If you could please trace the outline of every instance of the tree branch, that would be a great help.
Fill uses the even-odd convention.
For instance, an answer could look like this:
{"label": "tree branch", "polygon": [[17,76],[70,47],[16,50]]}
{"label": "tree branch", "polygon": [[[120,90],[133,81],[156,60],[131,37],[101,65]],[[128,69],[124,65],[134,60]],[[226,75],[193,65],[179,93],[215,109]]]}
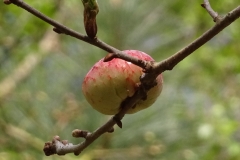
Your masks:
{"label": "tree branch", "polygon": [[[220,19],[216,25],[186,47],[176,53],[172,56],[161,62],[156,62],[154,63],[146,61],[139,60],[133,57],[127,55],[115,48],[107,44],[96,38],[93,39],[83,35],[64,26],[51,19],[34,9],[29,6],[21,0],[5,0],[4,2],[9,5],[9,1],[28,11],[41,19],[55,27],[55,31],[58,33],[63,33],[71,36],[96,46],[106,51],[112,53],[105,57],[105,61],[109,61],[114,58],[120,58],[127,61],[131,62],[143,68],[146,73],[142,75],[141,79],[141,83],[139,87],[135,93],[132,97],[127,97],[121,105],[122,109],[119,113],[110,118],[110,120],[108,121],[99,128],[92,133],[88,132],[84,132],[85,134],[78,130],[73,132],[73,137],[82,137],[86,139],[82,143],[75,145],[71,144],[66,141],[61,141],[59,136],[55,136],[52,141],[45,143],[44,149],[43,149],[46,155],[50,155],[54,154],[63,155],[69,153],[73,153],[77,155],[95,140],[104,133],[113,131],[113,125],[118,124],[121,128],[121,120],[124,116],[128,109],[134,106],[138,101],[144,97],[149,89],[155,85],[155,80],[158,75],[163,72],[167,70],[171,70],[181,61],[192,53],[197,49],[207,42],[222,30],[229,25],[234,21],[240,16],[240,5],[235,9],[227,14],[224,18]],[[213,18],[216,17],[216,13],[212,11],[210,4],[205,0],[202,5],[208,12]]]}
{"label": "tree branch", "polygon": [[[145,90],[142,88],[136,91],[136,92],[132,97],[128,99],[126,103],[123,104],[126,104],[122,106],[123,109],[117,114],[111,117],[107,122],[97,129],[92,133],[88,132],[87,135],[88,136],[79,136],[80,137],[84,137],[85,139],[86,140],[80,143],[81,144],[74,145],[69,143],[65,144],[62,143],[59,136],[55,136],[52,141],[53,142],[49,142],[45,143],[44,149],[43,149],[46,155],[48,156],[54,154],[63,155],[69,153],[74,153],[75,155],[79,155],[83,150],[104,133],[109,132],[111,133],[113,130],[113,126],[121,120],[129,109],[135,105],[145,94]],[[75,137],[79,137],[77,136],[75,136],[78,129],[75,133],[75,131],[73,131],[73,136]]]}
{"label": "tree branch", "polygon": [[[216,25],[206,32],[201,36],[186,47],[182,49],[176,53],[172,56],[161,62],[158,62],[154,63],[153,68],[151,68],[151,72],[147,73],[142,76],[141,81],[142,82],[139,88],[132,97],[128,98],[126,104],[123,108],[118,114],[114,116],[106,123],[101,127],[99,128],[88,137],[87,137],[85,141],[78,145],[72,145],[72,152],[73,152],[77,155],[90,144],[101,135],[106,132],[111,128],[117,123],[115,119],[113,118],[117,117],[118,120],[121,120],[124,116],[128,109],[129,109],[135,104],[136,104],[139,99],[143,98],[146,93],[146,91],[148,91],[145,86],[146,86],[153,83],[153,82],[159,74],[167,70],[171,70],[181,61],[207,42],[225,28],[233,22],[238,18],[240,17],[240,6],[239,6],[230,12],[220,21]],[[63,147],[61,143],[57,143],[59,146],[56,145],[57,149],[59,147]],[[55,141],[54,139],[54,143],[56,143],[56,139]],[[69,152],[68,148],[66,151]]]}
{"label": "tree branch", "polygon": [[98,38],[94,38],[94,39],[79,33],[59,23],[48,17],[42,13],[35,9],[30,6],[23,1],[21,0],[5,0],[4,3],[7,4],[14,4],[24,9],[42,20],[55,27],[53,30],[57,33],[61,34],[59,33],[65,34],[71,36],[88,43],[98,47],[108,52],[108,53],[112,53],[111,59],[114,58],[120,58],[124,60],[128,61],[145,69],[151,68],[151,63],[150,63],[146,61],[140,60],[134,57],[132,57],[117,49],[105,43],[99,39]]}
{"label": "tree branch", "polygon": [[200,5],[204,8],[205,8],[210,15],[213,19],[214,22],[219,22],[217,21],[221,20],[221,18],[218,14],[218,13],[213,10],[209,2],[209,0],[204,0],[204,3]]}
{"label": "tree branch", "polygon": [[178,63],[191,54],[196,50],[207,42],[228,26],[233,22],[240,17],[240,6],[239,6],[230,12],[217,23],[212,28],[207,31],[202,35],[187,46],[180,50],[170,57],[163,61],[158,63],[157,62],[153,69],[157,69],[156,74],[157,74],[161,73],[167,70],[172,70]]}

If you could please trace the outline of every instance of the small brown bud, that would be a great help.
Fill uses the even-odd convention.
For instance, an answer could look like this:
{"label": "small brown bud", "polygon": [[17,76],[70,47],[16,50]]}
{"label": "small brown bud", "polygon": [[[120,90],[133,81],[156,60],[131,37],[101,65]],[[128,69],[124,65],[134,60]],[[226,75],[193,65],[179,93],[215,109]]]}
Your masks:
{"label": "small brown bud", "polygon": [[72,136],[76,138],[82,137],[85,138],[89,135],[87,134],[90,134],[90,132],[82,130],[76,129],[72,131]]}
{"label": "small brown bud", "polygon": [[3,0],[4,4],[8,5],[12,3],[10,0],[4,0],[4,2]]}
{"label": "small brown bud", "polygon": [[62,34],[62,31],[55,27],[54,26],[53,31],[59,34]]}
{"label": "small brown bud", "polygon": [[97,30],[97,28],[96,17],[99,11],[99,6],[98,8],[97,0],[82,0],[84,6],[84,10],[83,15],[84,13],[84,24],[85,30],[89,38],[94,39],[96,38]]}
{"label": "small brown bud", "polygon": [[85,30],[88,36],[89,37],[93,39],[96,37],[97,31],[97,27],[96,18],[97,12],[93,10],[90,10],[84,9],[84,24]]}
{"label": "small brown bud", "polygon": [[122,128],[122,123],[120,119],[118,117],[114,116],[113,119],[115,121],[119,128]]}
{"label": "small brown bud", "polygon": [[114,132],[114,128],[113,127],[107,131],[109,132],[107,133],[113,133]]}

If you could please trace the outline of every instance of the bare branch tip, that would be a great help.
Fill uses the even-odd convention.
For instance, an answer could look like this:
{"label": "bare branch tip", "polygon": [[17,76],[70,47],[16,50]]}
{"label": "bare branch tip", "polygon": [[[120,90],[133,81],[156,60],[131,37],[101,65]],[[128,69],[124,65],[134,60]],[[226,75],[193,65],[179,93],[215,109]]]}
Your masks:
{"label": "bare branch tip", "polygon": [[54,143],[50,142],[46,142],[44,146],[43,150],[46,156],[50,156],[51,155],[56,154],[56,145],[55,147]]}
{"label": "bare branch tip", "polygon": [[208,0],[204,0],[204,4],[203,2],[201,5],[209,14],[213,19],[214,22],[218,22],[220,19],[221,21],[221,19],[218,14],[218,13],[213,10],[209,1]]}

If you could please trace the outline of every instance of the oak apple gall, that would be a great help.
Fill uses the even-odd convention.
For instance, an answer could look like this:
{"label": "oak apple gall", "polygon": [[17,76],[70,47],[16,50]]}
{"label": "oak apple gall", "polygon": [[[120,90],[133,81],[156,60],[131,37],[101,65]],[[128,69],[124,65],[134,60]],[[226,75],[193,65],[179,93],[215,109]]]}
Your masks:
{"label": "oak apple gall", "polygon": [[[143,73],[142,68],[131,63],[117,58],[113,58],[112,60],[107,62],[103,62],[103,59],[97,62],[90,70],[85,77],[82,86],[82,90],[84,95],[93,108],[102,113],[108,115],[113,115],[119,112],[121,102],[128,97],[130,97],[135,93],[136,89],[136,84],[140,82],[140,77]],[[128,110],[127,114],[131,114],[146,108],[152,105],[160,94],[162,90],[163,81],[161,73],[156,79],[157,85],[150,89],[147,93],[147,100],[141,100],[137,103],[135,107]],[[150,61],[154,59],[147,54],[143,52],[135,50],[125,50],[124,52],[129,55],[143,60]]]}

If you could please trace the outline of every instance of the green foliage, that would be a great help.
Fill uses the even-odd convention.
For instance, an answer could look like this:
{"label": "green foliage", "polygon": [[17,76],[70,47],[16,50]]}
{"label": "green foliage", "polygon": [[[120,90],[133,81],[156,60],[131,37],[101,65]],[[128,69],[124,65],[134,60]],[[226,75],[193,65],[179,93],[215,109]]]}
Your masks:
{"label": "green foliage", "polygon": [[[127,115],[123,120],[123,129],[116,128],[114,134],[106,134],[100,138],[88,148],[78,158],[73,155],[45,157],[42,150],[44,143],[56,135],[75,143],[82,141],[71,137],[71,131],[76,128],[92,131],[107,121],[109,117],[101,114],[91,108],[84,98],[80,88],[83,78],[93,64],[107,54],[105,52],[95,47],[65,35],[59,35],[55,47],[45,53],[44,49],[46,45],[39,45],[50,26],[20,8],[13,5],[0,5],[1,12],[0,19],[0,84],[17,69],[28,56],[38,57],[39,63],[34,68],[23,80],[18,82],[11,92],[0,101],[0,160],[21,159],[133,159],[160,159],[207,160],[211,159],[222,160],[235,160],[240,159],[240,139],[239,135],[240,99],[240,65],[239,61],[240,39],[239,20],[234,23],[190,56],[184,60],[171,71],[164,73],[164,86],[162,94],[153,106],[133,115]],[[200,5],[203,1],[188,1],[172,0],[159,2],[139,0],[124,1],[120,0],[98,1],[100,10],[97,18],[98,28],[98,38],[121,50],[130,49],[141,50],[149,54],[157,61],[163,60],[185,46],[214,25],[211,18]],[[70,1],[26,1],[42,12],[71,28],[85,34],[83,22],[83,7],[81,2],[74,0]],[[236,1],[230,1],[212,2],[212,7],[222,15],[239,5]],[[26,73],[22,71],[20,75]]]}

